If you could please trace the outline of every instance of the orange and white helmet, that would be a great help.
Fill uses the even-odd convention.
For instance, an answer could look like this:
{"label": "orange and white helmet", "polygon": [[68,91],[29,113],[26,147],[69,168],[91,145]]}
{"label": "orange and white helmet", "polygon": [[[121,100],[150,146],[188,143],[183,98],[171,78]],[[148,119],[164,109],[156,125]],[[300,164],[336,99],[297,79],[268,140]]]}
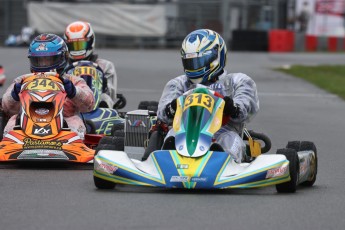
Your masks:
{"label": "orange and white helmet", "polygon": [[95,41],[95,35],[91,26],[90,23],[85,22],[81,21],[77,21],[68,25],[65,31],[64,38],[65,41],[68,47],[69,53],[69,57],[74,61],[86,59],[90,56],[93,52]]}

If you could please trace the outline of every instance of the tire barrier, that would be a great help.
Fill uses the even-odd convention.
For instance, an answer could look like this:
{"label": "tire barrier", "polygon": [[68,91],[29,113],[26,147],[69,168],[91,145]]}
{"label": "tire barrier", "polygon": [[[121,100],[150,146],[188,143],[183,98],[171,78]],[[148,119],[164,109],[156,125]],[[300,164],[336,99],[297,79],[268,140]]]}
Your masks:
{"label": "tire barrier", "polygon": [[234,30],[232,33],[232,41],[230,46],[230,50],[237,51],[268,51],[268,35],[267,31],[247,30]]}

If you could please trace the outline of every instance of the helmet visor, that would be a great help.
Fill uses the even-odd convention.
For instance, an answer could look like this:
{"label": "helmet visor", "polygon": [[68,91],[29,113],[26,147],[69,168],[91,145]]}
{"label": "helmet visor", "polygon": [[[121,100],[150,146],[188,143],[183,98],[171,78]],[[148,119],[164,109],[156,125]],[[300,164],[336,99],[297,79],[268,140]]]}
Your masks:
{"label": "helmet visor", "polygon": [[57,66],[61,63],[62,59],[61,60],[61,55],[56,55],[52,56],[31,56],[30,58],[30,62],[32,67],[41,68],[43,68]]}
{"label": "helmet visor", "polygon": [[84,40],[75,40],[73,41],[69,41],[67,42],[68,50],[71,51],[79,51],[88,49],[88,41]]}
{"label": "helmet visor", "polygon": [[209,50],[202,54],[202,56],[198,56],[197,53],[193,54],[185,54],[182,58],[183,65],[185,70],[197,70],[203,68],[207,66],[214,61],[217,57],[217,52],[213,50]]}

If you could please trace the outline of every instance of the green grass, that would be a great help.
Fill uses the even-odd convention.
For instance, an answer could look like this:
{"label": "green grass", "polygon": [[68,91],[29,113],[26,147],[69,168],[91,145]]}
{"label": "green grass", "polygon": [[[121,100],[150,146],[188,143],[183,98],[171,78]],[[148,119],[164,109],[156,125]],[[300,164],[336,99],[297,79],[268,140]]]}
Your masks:
{"label": "green grass", "polygon": [[344,99],[345,99],[345,65],[331,65],[309,66],[294,65],[289,68],[281,68],[275,69],[293,76],[304,79],[329,92],[335,94]]}

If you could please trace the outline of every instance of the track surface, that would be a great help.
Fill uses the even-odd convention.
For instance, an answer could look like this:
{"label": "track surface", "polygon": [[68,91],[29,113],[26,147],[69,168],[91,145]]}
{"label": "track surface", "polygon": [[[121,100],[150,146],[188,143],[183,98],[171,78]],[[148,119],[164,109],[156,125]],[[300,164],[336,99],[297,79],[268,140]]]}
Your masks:
{"label": "track surface", "polygon": [[[285,146],[289,140],[307,140],[315,142],[319,156],[319,174],[314,187],[300,189],[294,194],[283,195],[277,194],[274,187],[250,190],[239,190],[210,192],[202,191],[175,191],[120,186],[112,191],[99,191],[94,187],[91,170],[86,167],[13,167],[0,169],[0,229],[12,230],[23,229],[29,230],[46,229],[54,230],[69,229],[77,230],[94,229],[252,229],[260,230],[275,229],[285,230],[298,229],[309,230],[344,229],[345,223],[344,213],[345,199],[344,158],[345,102],[333,95],[325,92],[301,80],[269,70],[281,65],[298,63],[312,65],[323,63],[332,64],[345,64],[345,54],[278,54],[256,53],[237,53],[229,52],[227,70],[246,73],[256,81],[259,92],[261,110],[248,127],[257,131],[266,133],[272,140],[272,152]],[[140,100],[158,100],[165,84],[169,79],[183,73],[178,50],[98,50],[99,56],[113,61],[117,69],[119,91],[125,95],[128,103],[125,111],[136,109]],[[20,48],[2,49],[0,51],[0,62],[5,68],[8,79],[5,88],[15,76],[28,72],[27,49]]]}

